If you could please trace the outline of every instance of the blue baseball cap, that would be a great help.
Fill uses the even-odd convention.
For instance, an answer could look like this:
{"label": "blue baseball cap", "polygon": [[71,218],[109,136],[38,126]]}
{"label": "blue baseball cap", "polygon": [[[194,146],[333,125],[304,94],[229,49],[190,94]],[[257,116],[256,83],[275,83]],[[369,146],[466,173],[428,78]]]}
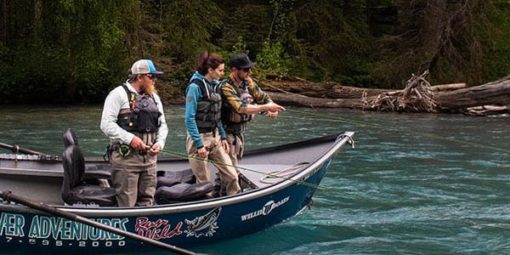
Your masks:
{"label": "blue baseball cap", "polygon": [[151,60],[146,59],[142,59],[137,61],[132,65],[131,69],[131,73],[135,75],[138,74],[151,74],[160,75],[164,73],[162,72],[157,70],[154,64]]}

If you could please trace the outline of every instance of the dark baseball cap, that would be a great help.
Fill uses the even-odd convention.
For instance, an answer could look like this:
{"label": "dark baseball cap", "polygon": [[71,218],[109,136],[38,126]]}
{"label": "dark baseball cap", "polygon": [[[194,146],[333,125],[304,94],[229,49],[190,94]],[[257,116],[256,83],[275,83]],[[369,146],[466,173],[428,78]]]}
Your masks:
{"label": "dark baseball cap", "polygon": [[251,61],[246,53],[240,53],[231,57],[230,64],[230,68],[235,67],[238,69],[242,69],[251,68],[256,65],[256,63]]}

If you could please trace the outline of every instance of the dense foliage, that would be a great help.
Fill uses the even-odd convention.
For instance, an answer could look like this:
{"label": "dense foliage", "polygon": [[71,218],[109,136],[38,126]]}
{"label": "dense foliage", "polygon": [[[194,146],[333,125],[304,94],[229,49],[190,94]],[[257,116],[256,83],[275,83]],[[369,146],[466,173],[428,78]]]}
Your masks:
{"label": "dense foliage", "polygon": [[464,82],[474,86],[510,74],[510,2],[503,0],[317,0],[246,0],[238,1],[216,0],[117,0],[106,1],[85,0],[0,0],[0,98],[3,103],[38,103],[101,102],[109,90],[123,81],[132,62],[140,58],[151,58],[166,74],[159,89],[164,99],[181,93],[201,51],[207,50],[221,53],[227,60],[232,53],[244,51],[259,64],[255,70],[258,78],[281,78],[287,76],[296,76],[315,81],[329,80],[362,87],[399,88],[410,75],[430,69],[432,83]]}

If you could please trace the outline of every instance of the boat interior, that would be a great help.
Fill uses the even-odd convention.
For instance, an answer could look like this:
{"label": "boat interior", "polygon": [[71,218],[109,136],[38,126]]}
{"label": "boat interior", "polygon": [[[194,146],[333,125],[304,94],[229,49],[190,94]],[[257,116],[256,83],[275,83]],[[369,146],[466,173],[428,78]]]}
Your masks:
{"label": "boat interior", "polygon": [[[64,152],[60,161],[56,160],[42,160],[31,155],[0,154],[0,190],[10,190],[34,200],[54,205],[80,207],[108,207],[115,206],[115,191],[112,187],[110,169],[109,164],[100,160],[91,160],[84,158],[75,134],[69,130],[64,134]],[[306,169],[309,165],[327,152],[335,141],[337,135],[284,145],[254,150],[246,153],[239,163],[238,170],[242,193],[250,192],[259,189],[268,187],[284,180]],[[155,198],[157,204],[170,204],[214,198],[223,196],[219,182],[197,183],[186,159],[177,159],[163,158],[158,161],[158,180]],[[209,164],[211,175],[211,180],[215,180],[218,172],[214,164]]]}

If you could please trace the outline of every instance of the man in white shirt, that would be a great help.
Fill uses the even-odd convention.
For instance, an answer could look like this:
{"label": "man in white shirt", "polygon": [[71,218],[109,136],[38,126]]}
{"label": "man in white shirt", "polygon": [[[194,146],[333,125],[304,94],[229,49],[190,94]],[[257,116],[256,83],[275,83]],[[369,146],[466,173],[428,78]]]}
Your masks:
{"label": "man in white shirt", "polygon": [[112,181],[117,193],[116,199],[119,207],[150,206],[154,204],[154,196],[156,188],[156,170],[157,156],[164,147],[168,131],[161,100],[155,91],[155,82],[162,72],[158,71],[151,60],[141,59],[133,64],[129,78],[124,84],[112,90],[105,100],[100,127],[103,132],[110,140],[110,159],[112,166]]}

